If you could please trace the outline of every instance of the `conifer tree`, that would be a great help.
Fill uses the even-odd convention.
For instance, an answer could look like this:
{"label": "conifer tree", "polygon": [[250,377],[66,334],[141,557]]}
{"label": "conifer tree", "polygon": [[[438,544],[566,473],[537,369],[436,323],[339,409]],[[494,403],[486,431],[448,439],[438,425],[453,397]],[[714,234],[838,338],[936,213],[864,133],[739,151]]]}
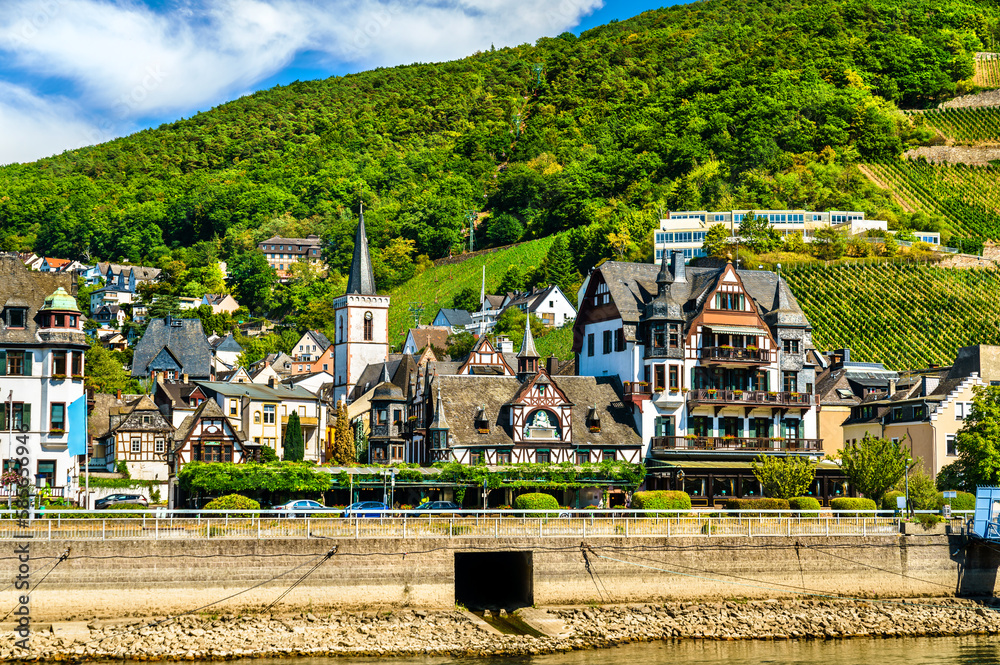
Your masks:
{"label": "conifer tree", "polygon": [[549,284],[555,284],[565,293],[572,293],[572,289],[578,278],[578,274],[574,268],[572,259],[565,236],[561,235],[556,237],[545,258],[545,281]]}
{"label": "conifer tree", "polygon": [[289,416],[285,430],[283,442],[284,456],[284,461],[302,461],[304,457],[304,445],[300,421],[297,412],[293,411]]}
{"label": "conifer tree", "polygon": [[334,440],[332,446],[332,462],[338,465],[345,466],[352,464],[356,462],[356,450],[353,432],[349,420],[345,403],[341,402],[338,406],[337,413],[337,422],[334,434]]}

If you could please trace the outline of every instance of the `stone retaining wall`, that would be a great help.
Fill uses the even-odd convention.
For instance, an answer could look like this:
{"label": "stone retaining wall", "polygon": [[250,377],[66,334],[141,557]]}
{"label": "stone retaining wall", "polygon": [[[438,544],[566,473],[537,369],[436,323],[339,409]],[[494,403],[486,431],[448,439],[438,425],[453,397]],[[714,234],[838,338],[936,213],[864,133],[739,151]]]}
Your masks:
{"label": "stone retaining wall", "polygon": [[[71,553],[30,596],[34,621],[154,616],[182,612],[210,603],[285,573],[282,577],[212,607],[212,612],[260,611],[336,545],[338,550],[275,608],[284,612],[304,608],[316,611],[411,607],[454,608],[454,563],[456,551],[532,551],[534,603],[542,605],[699,600],[735,597],[755,598],[800,597],[799,591],[860,597],[901,597],[993,594],[999,554],[975,545],[966,548],[963,536],[899,536],[862,538],[626,538],[592,539],[585,559],[578,539],[515,540],[341,540],[314,539],[280,540],[37,542],[31,548],[33,581],[39,579],[68,547]],[[11,554],[3,556],[3,577],[12,580],[17,563]],[[17,592],[12,589],[0,593],[0,606],[14,606]]]}

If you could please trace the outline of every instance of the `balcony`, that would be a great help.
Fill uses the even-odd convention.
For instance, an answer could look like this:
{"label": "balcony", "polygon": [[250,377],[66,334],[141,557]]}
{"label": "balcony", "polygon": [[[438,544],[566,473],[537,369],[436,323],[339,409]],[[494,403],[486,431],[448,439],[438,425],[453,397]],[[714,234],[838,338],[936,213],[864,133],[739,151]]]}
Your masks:
{"label": "balcony", "polygon": [[644,382],[629,382],[625,381],[623,386],[624,388],[624,397],[625,401],[633,404],[641,401],[651,399],[653,392],[652,387]]}
{"label": "balcony", "polygon": [[430,463],[438,462],[448,462],[452,461],[451,451],[448,449],[431,449],[429,452]]}
{"label": "balcony", "polygon": [[688,401],[690,405],[720,405],[759,406],[792,407],[810,408],[814,403],[814,396],[806,393],[779,392],[752,390],[696,389],[688,393]]}
{"label": "balcony", "polygon": [[651,441],[653,453],[664,452],[709,451],[740,452],[822,452],[822,439],[753,437],[754,438],[728,437],[665,436],[663,437],[654,437]]}
{"label": "balcony", "polygon": [[392,424],[382,423],[373,425],[371,432],[371,437],[376,438],[403,438],[403,427],[402,423],[397,422]]}
{"label": "balcony", "polygon": [[739,347],[721,346],[703,347],[701,351],[701,358],[703,362],[718,363],[763,364],[769,364],[771,360],[771,351],[764,349],[751,349]]}

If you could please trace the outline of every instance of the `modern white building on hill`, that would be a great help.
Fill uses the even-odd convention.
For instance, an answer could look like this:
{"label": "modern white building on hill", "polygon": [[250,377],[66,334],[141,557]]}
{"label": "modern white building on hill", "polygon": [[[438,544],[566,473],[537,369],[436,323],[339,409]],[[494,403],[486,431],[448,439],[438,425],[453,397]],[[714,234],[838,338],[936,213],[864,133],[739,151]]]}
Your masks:
{"label": "modern white building on hill", "polygon": [[[817,229],[832,227],[853,236],[874,229],[887,231],[887,221],[865,219],[865,213],[857,211],[838,211],[816,212],[801,210],[734,210],[730,211],[683,211],[669,212],[666,219],[662,219],[654,237],[656,262],[675,251],[682,251],[685,260],[706,255],[702,247],[708,228],[718,224],[726,224],[733,236],[737,235],[740,224],[750,212],[767,219],[773,229],[783,236],[799,232],[805,242],[811,242]],[[940,245],[940,236],[932,233],[920,233],[920,240]]]}

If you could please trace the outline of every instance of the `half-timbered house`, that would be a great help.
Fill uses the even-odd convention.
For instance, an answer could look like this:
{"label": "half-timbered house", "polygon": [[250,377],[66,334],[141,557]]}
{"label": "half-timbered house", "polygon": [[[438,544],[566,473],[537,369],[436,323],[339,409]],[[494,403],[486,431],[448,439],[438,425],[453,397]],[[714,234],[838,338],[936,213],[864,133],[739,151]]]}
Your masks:
{"label": "half-timbered house", "polygon": [[172,451],[173,470],[175,474],[186,464],[193,461],[204,462],[227,462],[242,463],[259,459],[260,446],[248,442],[245,434],[233,427],[219,405],[213,399],[204,402],[190,415],[185,418],[175,433]]}
{"label": "half-timbered house", "polygon": [[111,407],[109,422],[110,427],[106,449],[113,450],[113,456],[108,461],[109,467],[124,461],[132,478],[144,480],[156,480],[165,481],[168,477],[167,453],[174,431],[174,427],[149,397],[145,395],[124,406]]}

